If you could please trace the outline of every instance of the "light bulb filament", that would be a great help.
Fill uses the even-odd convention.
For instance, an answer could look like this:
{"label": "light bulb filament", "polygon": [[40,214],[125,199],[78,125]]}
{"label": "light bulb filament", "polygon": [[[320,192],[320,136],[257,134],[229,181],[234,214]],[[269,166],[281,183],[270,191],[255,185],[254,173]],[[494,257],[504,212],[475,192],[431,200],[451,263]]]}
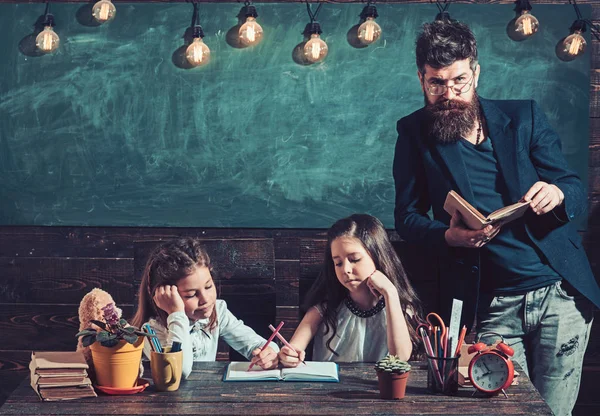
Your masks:
{"label": "light bulb filament", "polygon": [[319,43],[318,42],[314,42],[311,46],[311,57],[316,60],[317,59],[319,58],[321,50],[321,47]]}
{"label": "light bulb filament", "polygon": [[51,29],[50,30],[46,29],[43,38],[42,49],[46,51],[48,51],[52,49],[52,35],[50,31]]}
{"label": "light bulb filament", "polygon": [[370,23],[366,25],[365,38],[366,41],[372,42],[374,39],[374,25]]}
{"label": "light bulb filament", "polygon": [[203,61],[203,57],[202,48],[198,46],[194,47],[193,50],[193,60],[196,62],[200,63]]}
{"label": "light bulb filament", "polygon": [[251,25],[249,25],[246,31],[246,37],[248,41],[248,42],[252,43],[253,42],[256,40],[256,32],[253,26]]}
{"label": "light bulb filament", "polygon": [[105,21],[109,19],[109,15],[110,9],[109,3],[105,2],[103,3],[102,3],[99,15],[100,20],[101,20]]}
{"label": "light bulb filament", "polygon": [[580,38],[576,36],[577,37],[574,37],[569,47],[569,54],[573,55],[577,55],[581,46],[581,42]]}
{"label": "light bulb filament", "polygon": [[523,21],[523,33],[526,35],[532,35],[533,33],[532,22],[530,17],[528,15]]}

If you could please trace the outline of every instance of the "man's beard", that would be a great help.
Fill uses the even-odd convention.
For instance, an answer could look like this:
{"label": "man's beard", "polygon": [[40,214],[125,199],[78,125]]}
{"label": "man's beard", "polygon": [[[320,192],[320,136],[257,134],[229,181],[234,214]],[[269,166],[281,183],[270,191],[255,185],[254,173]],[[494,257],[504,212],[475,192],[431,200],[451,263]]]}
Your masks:
{"label": "man's beard", "polygon": [[480,110],[478,96],[475,91],[470,102],[466,102],[459,100],[447,100],[439,101],[434,104],[430,104],[425,96],[425,109],[428,116],[428,130],[430,139],[439,143],[444,144],[455,143],[462,137],[467,137],[478,123]]}

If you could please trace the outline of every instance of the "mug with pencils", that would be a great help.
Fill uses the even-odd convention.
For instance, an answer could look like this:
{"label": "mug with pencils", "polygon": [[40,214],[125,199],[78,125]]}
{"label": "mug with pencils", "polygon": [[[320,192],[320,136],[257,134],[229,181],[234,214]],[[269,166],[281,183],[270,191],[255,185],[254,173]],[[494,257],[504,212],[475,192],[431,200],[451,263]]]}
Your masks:
{"label": "mug with pencils", "polygon": [[163,348],[163,352],[151,351],[151,371],[155,389],[158,391],[177,391],[181,382],[182,374],[183,352],[177,344],[179,343],[174,342],[172,347]]}

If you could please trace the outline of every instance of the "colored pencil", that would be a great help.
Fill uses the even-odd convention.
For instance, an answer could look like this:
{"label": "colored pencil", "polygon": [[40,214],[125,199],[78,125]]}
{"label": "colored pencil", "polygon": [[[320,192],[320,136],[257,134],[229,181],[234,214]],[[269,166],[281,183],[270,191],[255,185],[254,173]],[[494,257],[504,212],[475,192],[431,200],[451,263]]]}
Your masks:
{"label": "colored pencil", "polygon": [[[276,334],[276,335],[281,342],[286,346],[294,351],[298,354],[300,354],[300,351],[299,351],[290,344],[287,341],[278,331]],[[269,329],[274,332],[276,331],[276,328],[271,325],[269,325]],[[303,360],[301,360],[302,363],[306,365],[306,362]]]}
{"label": "colored pencil", "polygon": [[[269,344],[274,338],[278,333],[281,328],[284,324],[284,323],[282,320],[279,325],[266,342],[264,346],[261,349],[259,353],[265,350]],[[248,370],[246,371],[250,371],[254,365],[254,362],[252,362],[249,366]]]}

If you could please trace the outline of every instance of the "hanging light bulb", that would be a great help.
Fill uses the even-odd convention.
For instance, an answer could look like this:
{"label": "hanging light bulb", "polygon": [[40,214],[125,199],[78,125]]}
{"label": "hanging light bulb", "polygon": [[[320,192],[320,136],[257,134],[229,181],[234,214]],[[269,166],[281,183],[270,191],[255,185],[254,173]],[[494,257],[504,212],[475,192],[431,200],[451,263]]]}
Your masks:
{"label": "hanging light bulb", "polygon": [[256,22],[256,18],[258,15],[254,6],[250,5],[246,5],[244,11],[246,18],[246,22],[240,27],[239,32],[239,38],[241,43],[245,46],[252,46],[258,44],[262,39],[263,34],[263,30],[261,26]]}
{"label": "hanging light bulb", "polygon": [[507,29],[507,33],[512,40],[517,41],[522,41],[529,38],[537,32],[539,28],[539,22],[537,18],[530,13],[532,7],[529,0],[517,0],[515,10],[518,16],[518,17],[510,21]]}
{"label": "hanging light bulb", "polygon": [[582,33],[586,31],[586,23],[582,20],[576,20],[570,28],[571,34],[558,43],[556,50],[557,56],[564,61],[571,61],[584,54],[587,44],[587,43]]}
{"label": "hanging light bulb", "polygon": [[113,3],[109,0],[100,0],[93,6],[92,10],[92,14],[95,20],[101,23],[107,22],[111,20],[115,17],[116,12],[116,8]]}
{"label": "hanging light bulb", "polygon": [[524,39],[529,37],[533,35],[538,32],[539,26],[539,22],[537,18],[531,14],[527,10],[523,10],[521,16],[517,18],[514,24],[515,29],[514,29],[516,33],[520,33]]}
{"label": "hanging light bulb", "polygon": [[58,48],[60,41],[59,37],[53,29],[52,26],[46,26],[43,31],[38,34],[36,38],[36,45],[41,51],[45,53],[49,53],[53,52]]}
{"label": "hanging light bulb", "polygon": [[190,64],[194,67],[202,66],[207,64],[210,58],[210,50],[207,45],[203,41],[204,34],[200,25],[196,25],[194,28],[194,38],[192,43],[187,47],[186,52],[186,58]]}
{"label": "hanging light bulb", "polygon": [[36,45],[39,50],[44,53],[52,53],[59,47],[60,41],[59,37],[55,31],[54,33],[53,26],[55,25],[53,15],[49,11],[49,2],[46,7],[45,17],[44,22],[44,28],[36,37]]}
{"label": "hanging light bulb", "polygon": [[326,43],[320,38],[321,31],[319,23],[312,22],[308,31],[310,35],[310,39],[304,46],[304,56],[306,60],[310,63],[316,63],[322,61],[327,55],[328,51],[328,47]]}
{"label": "hanging light bulb", "polygon": [[377,10],[375,6],[367,5],[363,10],[361,16],[366,20],[358,27],[358,38],[361,43],[367,45],[371,44],[377,41],[381,34],[381,28],[375,20],[378,16]]}

